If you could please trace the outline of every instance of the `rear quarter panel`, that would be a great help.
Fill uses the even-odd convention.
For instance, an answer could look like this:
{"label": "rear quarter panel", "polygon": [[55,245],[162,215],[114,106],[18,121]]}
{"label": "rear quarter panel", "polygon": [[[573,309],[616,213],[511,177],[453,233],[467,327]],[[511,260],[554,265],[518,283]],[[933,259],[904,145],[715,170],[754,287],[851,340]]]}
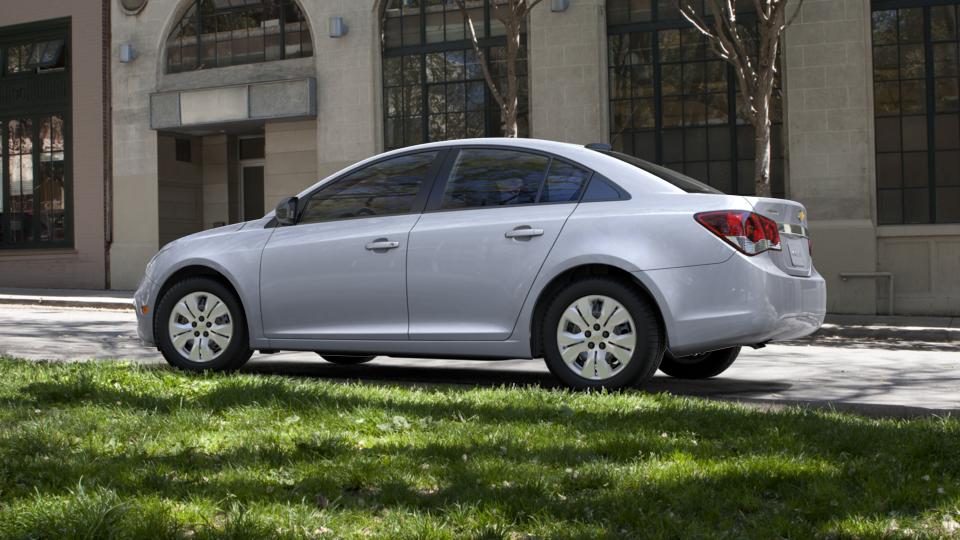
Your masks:
{"label": "rear quarter panel", "polygon": [[[575,267],[591,264],[609,265],[636,274],[644,284],[643,272],[721,263],[734,256],[734,250],[694,220],[693,216],[696,212],[725,209],[752,209],[746,200],[738,196],[673,193],[644,193],[638,190],[631,192],[631,199],[626,201],[588,202],[579,204],[568,220],[543,266],[528,295],[512,337],[518,340],[528,339],[535,306],[544,289],[554,278]],[[650,290],[660,307],[669,329],[674,317],[656,290]],[[624,187],[630,189],[629,183],[623,182]]]}

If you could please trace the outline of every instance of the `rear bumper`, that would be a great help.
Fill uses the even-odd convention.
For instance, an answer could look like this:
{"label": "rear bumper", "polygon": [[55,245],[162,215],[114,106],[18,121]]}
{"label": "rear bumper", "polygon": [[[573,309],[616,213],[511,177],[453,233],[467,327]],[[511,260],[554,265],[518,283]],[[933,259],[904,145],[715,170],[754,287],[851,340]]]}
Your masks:
{"label": "rear bumper", "polygon": [[802,338],[815,332],[822,325],[826,308],[826,285],[822,277],[814,270],[810,277],[796,277],[787,274],[777,267],[768,254],[752,257],[736,254],[724,263],[635,273],[636,277],[647,286],[658,302],[664,317],[669,347],[673,354],[684,355],[731,347]]}
{"label": "rear bumper", "polygon": [[[147,346],[155,346],[155,341],[153,334],[153,320],[157,294],[160,287],[148,278],[144,276],[134,296],[135,311],[137,318],[137,329],[140,340]],[[149,309],[146,315],[143,309],[144,305]]]}

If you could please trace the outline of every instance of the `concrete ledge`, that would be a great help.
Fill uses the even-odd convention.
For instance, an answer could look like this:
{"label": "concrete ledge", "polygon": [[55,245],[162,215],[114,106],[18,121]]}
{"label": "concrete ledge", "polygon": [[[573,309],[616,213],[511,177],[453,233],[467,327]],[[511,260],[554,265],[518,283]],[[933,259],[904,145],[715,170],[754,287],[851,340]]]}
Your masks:
{"label": "concrete ledge", "polygon": [[57,307],[88,308],[118,310],[134,310],[133,292],[125,291],[82,290],[26,289],[0,289],[0,304],[13,305],[31,305]]}
{"label": "concrete ledge", "polygon": [[960,342],[960,318],[944,317],[867,316],[856,315],[828,315],[823,326],[813,337],[866,338],[871,339],[942,342]]}

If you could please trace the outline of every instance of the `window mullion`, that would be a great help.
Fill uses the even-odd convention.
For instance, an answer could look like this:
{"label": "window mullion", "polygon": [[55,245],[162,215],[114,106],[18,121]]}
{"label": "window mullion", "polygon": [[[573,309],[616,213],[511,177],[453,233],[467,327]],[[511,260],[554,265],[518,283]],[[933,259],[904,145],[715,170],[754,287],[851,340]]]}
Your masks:
{"label": "window mullion", "polygon": [[32,140],[31,156],[32,162],[32,197],[33,215],[31,221],[31,229],[32,241],[27,244],[38,245],[41,243],[40,236],[40,202],[38,194],[38,190],[40,178],[40,156],[42,148],[42,144],[40,138],[40,128],[42,121],[42,117],[37,116],[31,118],[32,127],[30,136]]}
{"label": "window mullion", "polygon": [[924,33],[925,74],[926,86],[927,153],[928,167],[928,186],[929,223],[937,223],[936,206],[936,184],[935,129],[936,107],[934,70],[931,20],[930,7],[923,7]]}
{"label": "window mullion", "polygon": [[0,226],[2,226],[2,234],[0,234],[0,245],[9,245],[13,239],[10,235],[9,216],[10,212],[9,197],[9,163],[8,154],[9,142],[8,138],[9,134],[6,120],[0,120],[0,143],[2,143],[2,149],[0,149],[0,156],[2,156],[2,163],[0,163],[0,179],[2,179],[0,187],[0,202],[2,202],[2,215],[0,215]]}
{"label": "window mullion", "polygon": [[[651,46],[653,58],[654,111],[654,116],[655,124],[654,128],[655,150],[655,162],[663,164],[663,128],[662,79],[661,60],[659,46],[659,31],[653,31],[652,34]],[[634,141],[634,147],[629,153],[635,156],[636,152],[636,141]]]}

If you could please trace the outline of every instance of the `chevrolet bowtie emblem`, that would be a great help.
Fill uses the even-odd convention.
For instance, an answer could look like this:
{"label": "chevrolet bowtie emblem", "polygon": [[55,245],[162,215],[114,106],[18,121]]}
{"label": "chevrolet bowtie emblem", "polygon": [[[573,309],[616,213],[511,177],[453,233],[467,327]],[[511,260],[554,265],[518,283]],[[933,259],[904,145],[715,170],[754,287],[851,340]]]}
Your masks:
{"label": "chevrolet bowtie emblem", "polygon": [[798,214],[798,218],[803,224],[806,220],[806,215],[805,211],[801,210]]}

